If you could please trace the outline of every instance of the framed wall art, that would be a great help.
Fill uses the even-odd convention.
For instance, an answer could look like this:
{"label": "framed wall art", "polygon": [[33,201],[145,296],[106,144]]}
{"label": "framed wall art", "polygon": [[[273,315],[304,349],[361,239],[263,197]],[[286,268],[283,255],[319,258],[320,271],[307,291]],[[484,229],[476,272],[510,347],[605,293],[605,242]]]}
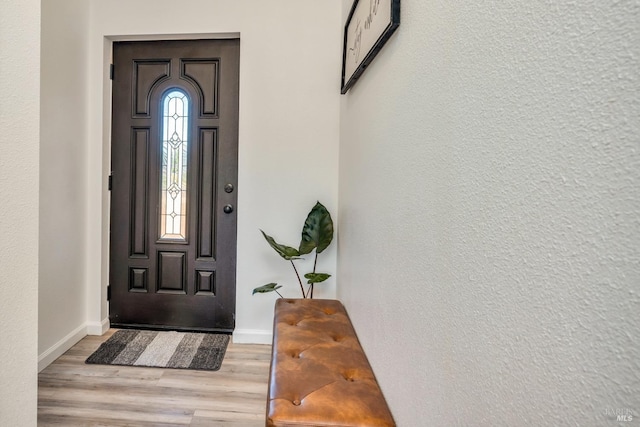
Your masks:
{"label": "framed wall art", "polygon": [[345,94],[349,89],[354,84],[394,32],[400,24],[400,0],[354,0],[353,4],[345,25],[344,34],[341,93]]}

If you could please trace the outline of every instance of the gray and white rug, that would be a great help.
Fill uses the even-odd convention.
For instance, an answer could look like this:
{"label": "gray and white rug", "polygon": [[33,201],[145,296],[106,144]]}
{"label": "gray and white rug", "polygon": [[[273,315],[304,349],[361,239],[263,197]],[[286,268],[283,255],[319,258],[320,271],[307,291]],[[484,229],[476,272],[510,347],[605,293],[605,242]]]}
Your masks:
{"label": "gray and white rug", "polygon": [[169,331],[118,330],[106,341],[87,359],[85,363],[94,364],[119,365],[206,370],[218,370],[221,365],[229,339],[229,335],[223,334],[181,332]]}

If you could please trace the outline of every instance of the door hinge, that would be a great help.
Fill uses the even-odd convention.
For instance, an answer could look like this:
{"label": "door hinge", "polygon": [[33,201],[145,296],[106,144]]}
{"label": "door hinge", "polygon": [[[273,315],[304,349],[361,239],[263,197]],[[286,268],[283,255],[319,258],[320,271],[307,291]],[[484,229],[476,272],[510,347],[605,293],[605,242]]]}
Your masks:
{"label": "door hinge", "polygon": [[114,78],[114,64],[110,64],[110,70],[109,72],[110,76],[110,80],[113,80]]}
{"label": "door hinge", "polygon": [[113,178],[111,174],[108,177],[108,191],[111,191],[112,189],[113,181],[112,177]]}
{"label": "door hinge", "polygon": [[109,284],[107,287],[107,301],[110,301],[111,299],[111,287]]}

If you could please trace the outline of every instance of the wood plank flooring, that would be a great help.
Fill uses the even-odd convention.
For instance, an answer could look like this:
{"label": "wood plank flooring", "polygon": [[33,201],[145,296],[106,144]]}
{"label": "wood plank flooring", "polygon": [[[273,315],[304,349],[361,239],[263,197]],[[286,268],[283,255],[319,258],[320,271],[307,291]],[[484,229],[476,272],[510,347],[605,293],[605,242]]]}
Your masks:
{"label": "wood plank flooring", "polygon": [[212,426],[235,427],[264,426],[270,352],[270,345],[229,344],[221,369],[214,372],[173,369],[97,365],[88,365],[83,362],[104,341],[116,331],[111,330],[103,336],[87,336],[39,374],[38,401],[38,426],[45,426]]}

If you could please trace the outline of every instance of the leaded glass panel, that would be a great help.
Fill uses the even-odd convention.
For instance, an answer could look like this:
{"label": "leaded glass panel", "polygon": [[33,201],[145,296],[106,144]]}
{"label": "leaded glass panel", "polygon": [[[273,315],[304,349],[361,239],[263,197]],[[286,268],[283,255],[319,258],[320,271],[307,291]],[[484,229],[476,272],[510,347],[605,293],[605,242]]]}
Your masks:
{"label": "leaded glass panel", "polygon": [[177,90],[173,90],[166,94],[163,100],[162,121],[162,154],[160,196],[161,201],[160,220],[160,240],[181,240],[186,241],[187,215],[187,182],[189,123],[189,100],[184,92]]}

